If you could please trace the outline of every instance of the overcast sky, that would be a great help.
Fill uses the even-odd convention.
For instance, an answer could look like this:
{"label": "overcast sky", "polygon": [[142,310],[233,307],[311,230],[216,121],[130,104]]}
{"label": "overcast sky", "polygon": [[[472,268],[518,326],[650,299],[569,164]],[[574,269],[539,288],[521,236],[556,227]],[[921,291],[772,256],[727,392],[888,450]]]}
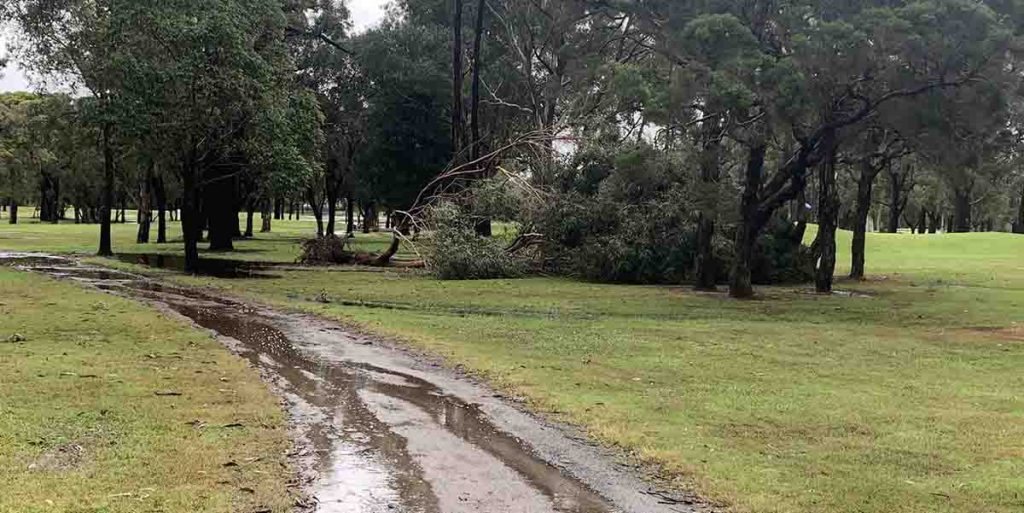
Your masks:
{"label": "overcast sky", "polygon": [[[377,24],[383,18],[385,7],[391,0],[347,0],[352,16],[355,32],[361,32]],[[23,71],[12,61],[7,67],[0,71],[0,92],[27,90],[31,89],[31,84]],[[0,38],[0,56],[5,50],[4,38]]]}

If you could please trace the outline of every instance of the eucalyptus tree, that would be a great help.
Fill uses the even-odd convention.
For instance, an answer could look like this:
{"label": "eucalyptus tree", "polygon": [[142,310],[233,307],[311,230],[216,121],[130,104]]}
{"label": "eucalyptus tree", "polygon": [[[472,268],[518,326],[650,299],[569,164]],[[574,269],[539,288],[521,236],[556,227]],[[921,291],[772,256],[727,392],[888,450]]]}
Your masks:
{"label": "eucalyptus tree", "polygon": [[74,88],[84,88],[95,100],[86,112],[92,122],[101,128],[100,142],[103,155],[103,198],[100,214],[100,230],[99,255],[112,255],[110,223],[115,184],[115,164],[114,131],[124,111],[120,107],[122,84],[122,67],[125,36],[133,30],[129,18],[122,16],[134,2],[129,0],[10,0],[6,5],[4,16],[14,21],[20,36],[15,41],[21,64],[44,76],[66,83]]}
{"label": "eucalyptus tree", "polygon": [[201,192],[217,190],[230,194],[228,201],[207,201],[206,210],[211,230],[211,245],[216,249],[230,248],[230,239],[237,229],[237,200],[232,186],[238,175],[255,162],[290,173],[297,169],[304,171],[311,167],[307,153],[294,146],[299,141],[315,141],[315,133],[295,134],[316,124],[316,117],[298,101],[288,100],[294,83],[290,72],[293,68],[284,43],[286,19],[280,3],[272,0],[231,0],[213,3],[199,0],[141,0],[125,5],[120,15],[130,20],[133,27],[124,44],[132,51],[126,55],[125,92],[139,121],[155,128],[152,137],[166,151],[174,156],[176,173],[181,185],[181,215],[187,269],[194,270],[198,260],[198,243],[202,228]]}
{"label": "eucalyptus tree", "polygon": [[731,92],[727,109],[736,121],[729,131],[730,138],[747,148],[746,164],[740,178],[742,198],[736,234],[730,292],[733,297],[751,297],[750,264],[755,241],[775,212],[805,189],[809,172],[819,166],[819,184],[826,209],[818,214],[822,229],[816,288],[822,292],[830,291],[835,262],[834,232],[839,208],[834,204],[835,156],[839,145],[857,131],[860,122],[890,107],[896,100],[913,98],[932,91],[963,86],[1000,67],[1016,28],[985,4],[963,0],[944,0],[901,3],[862,2],[839,5],[831,2],[782,2],[758,4],[751,10],[747,2],[726,2],[709,5],[656,0],[624,0],[615,4],[635,14],[656,41],[652,46],[681,67],[700,70],[717,81],[719,89]]}

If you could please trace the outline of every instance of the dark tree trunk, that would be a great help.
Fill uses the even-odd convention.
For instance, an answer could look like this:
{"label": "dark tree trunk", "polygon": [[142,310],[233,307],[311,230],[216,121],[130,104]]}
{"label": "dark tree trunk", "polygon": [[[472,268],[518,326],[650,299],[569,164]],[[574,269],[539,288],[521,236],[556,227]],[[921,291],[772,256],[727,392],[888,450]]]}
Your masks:
{"label": "dark tree trunk", "polygon": [[354,235],[355,226],[354,219],[354,201],[352,196],[348,195],[346,198],[346,222],[347,226],[346,231],[346,235],[350,237]]}
{"label": "dark tree trunk", "polygon": [[1013,232],[1019,234],[1024,233],[1024,185],[1022,185],[1020,189],[1016,219],[1013,224]]}
{"label": "dark tree trunk", "polygon": [[306,195],[307,193],[307,201],[310,203],[311,209],[315,219],[317,227],[317,237],[324,237],[323,204],[316,196],[315,191],[311,188],[307,188]]}
{"label": "dark tree trunk", "polygon": [[927,219],[928,213],[926,209],[922,208],[917,222],[917,234],[925,234],[927,227]]}
{"label": "dark tree trunk", "polygon": [[460,154],[463,149],[464,132],[463,93],[463,51],[462,28],[463,0],[453,0],[452,7],[452,65],[451,69],[452,85],[451,128],[451,137],[452,149],[456,160],[461,161]]}
{"label": "dark tree trunk", "polygon": [[59,178],[47,171],[41,171],[40,186],[40,221],[56,224],[59,220],[61,207],[60,194]]}
{"label": "dark tree trunk", "polygon": [[283,198],[276,198],[274,201],[274,220],[283,220],[285,213],[285,202]]}
{"label": "dark tree trunk", "polygon": [[9,219],[9,224],[14,225],[18,223],[18,213],[19,205],[17,201],[13,199],[10,200]]}
{"label": "dark tree trunk", "polygon": [[199,263],[198,244],[201,232],[198,195],[198,167],[193,156],[189,156],[185,162],[182,177],[182,187],[183,185],[180,216],[184,241],[185,263],[185,272],[193,273],[198,270]]}
{"label": "dark tree trunk", "polygon": [[939,228],[941,224],[941,215],[937,212],[929,212],[928,233],[930,234],[934,234],[938,233]]}
{"label": "dark tree trunk", "polygon": [[336,220],[338,197],[338,193],[340,185],[340,181],[337,176],[337,170],[335,169],[328,173],[328,181],[326,185],[327,218],[325,234],[331,236],[335,235],[336,227]]}
{"label": "dark tree trunk", "polygon": [[[471,89],[471,159],[474,161],[480,158],[483,153],[483,143],[480,128],[480,95],[482,56],[482,42],[484,30],[484,16],[486,9],[486,0],[479,0],[477,7],[473,51],[473,67]],[[490,238],[493,234],[492,222],[490,218],[486,217],[476,221],[475,228],[477,235]]]}
{"label": "dark tree trunk", "polygon": [[373,228],[374,224],[372,220],[376,217],[376,211],[374,206],[372,202],[369,202],[364,205],[363,210],[363,230],[362,230],[364,234],[369,234]]}
{"label": "dark tree trunk", "polygon": [[102,145],[104,174],[103,195],[100,217],[100,239],[98,256],[112,256],[111,225],[111,215],[113,207],[114,172],[113,151],[111,139],[112,128],[110,123],[104,123],[102,130]]}
{"label": "dark tree trunk", "polygon": [[836,181],[836,166],[835,143],[831,139],[822,142],[830,147],[828,156],[822,161],[819,167],[819,208],[818,214],[819,230],[815,244],[819,253],[815,276],[816,292],[824,294],[831,294],[836,262],[836,246],[835,235],[838,227],[839,203],[838,191]]}
{"label": "dark tree trunk", "polygon": [[954,199],[953,232],[960,233],[966,233],[971,231],[971,196],[969,187],[958,187],[954,189]]}
{"label": "dark tree trunk", "polygon": [[254,204],[250,202],[247,207],[246,212],[246,224],[244,236],[247,238],[252,238],[254,235],[254,218],[255,208]]}
{"label": "dark tree trunk", "polygon": [[216,167],[211,169],[213,176],[208,180],[203,189],[203,209],[206,213],[209,232],[209,250],[214,251],[234,251],[233,239],[238,231],[238,217],[234,202],[235,188],[234,182],[230,177],[232,170],[222,167]]}
{"label": "dark tree trunk", "polygon": [[151,199],[151,191],[153,179],[153,163],[147,166],[145,175],[140,182],[139,198],[137,218],[138,229],[137,236],[137,243],[143,244],[149,242],[150,235],[151,215],[152,210]]}
{"label": "dark tree trunk", "polygon": [[261,214],[261,233],[270,233],[272,228],[271,220],[273,216],[272,213],[272,207],[270,199],[264,199],[262,203]]}
{"label": "dark tree trunk", "polygon": [[162,244],[167,243],[167,231],[166,226],[167,206],[166,193],[163,178],[156,175],[153,180],[152,187],[157,205],[158,219],[158,224],[157,243]]}
{"label": "dark tree trunk", "polygon": [[[716,265],[714,258],[713,243],[715,228],[715,216],[710,197],[703,197],[704,204],[699,213],[696,233],[697,251],[695,263],[695,289],[700,290],[711,291],[716,289],[717,282]],[[719,181],[720,173],[720,128],[717,122],[706,121],[703,135],[700,174],[701,182],[708,191]]]}
{"label": "dark tree trunk", "polygon": [[759,231],[765,221],[764,216],[759,209],[758,195],[761,185],[766,148],[763,144],[750,149],[746,168],[743,191],[740,209],[740,220],[736,229],[734,261],[731,276],[729,293],[731,297],[744,299],[753,297],[753,292],[751,272],[751,263],[754,249]]}
{"label": "dark tree trunk", "polygon": [[862,164],[861,172],[859,176],[853,227],[853,237],[851,249],[852,257],[850,278],[860,280],[865,278],[865,259],[867,222],[871,207],[873,183],[877,175],[877,170],[872,167],[869,161],[865,160]]}

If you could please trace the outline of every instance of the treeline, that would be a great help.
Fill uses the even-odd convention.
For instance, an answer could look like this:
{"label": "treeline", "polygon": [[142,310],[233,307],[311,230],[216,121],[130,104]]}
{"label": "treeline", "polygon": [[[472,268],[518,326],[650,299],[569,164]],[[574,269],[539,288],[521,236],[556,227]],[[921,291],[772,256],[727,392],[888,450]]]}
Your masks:
{"label": "treeline", "polygon": [[[832,290],[838,228],[854,231],[852,277],[864,277],[865,234],[869,229],[926,233],[1024,229],[1024,180],[1021,173],[1019,37],[1024,6],[1014,1],[937,0],[858,2],[723,1],[710,4],[661,0],[399,0],[381,26],[354,36],[345,4],[329,0],[19,1],[0,7],[22,36],[17,54],[30,68],[80,88],[71,97],[8,95],[5,99],[2,197],[39,203],[48,216],[65,204],[102,223],[101,253],[109,252],[109,212],[124,202],[145,212],[172,205],[181,209],[187,259],[193,263],[205,229],[212,249],[230,249],[232,238],[250,231],[254,212],[266,220],[297,201],[313,210],[320,235],[333,235],[338,210],[351,213],[344,231],[354,231],[353,210],[371,223],[385,212],[397,232],[471,229],[475,237],[444,235],[428,254],[472,254],[471,259],[445,258],[445,277],[484,277],[533,267],[605,281],[692,283],[705,290],[727,282],[733,297],[750,297],[754,284],[813,279],[821,293]],[[505,245],[493,241],[491,221],[504,220],[516,228]],[[817,223],[817,238],[808,248],[802,244],[808,223]]]}

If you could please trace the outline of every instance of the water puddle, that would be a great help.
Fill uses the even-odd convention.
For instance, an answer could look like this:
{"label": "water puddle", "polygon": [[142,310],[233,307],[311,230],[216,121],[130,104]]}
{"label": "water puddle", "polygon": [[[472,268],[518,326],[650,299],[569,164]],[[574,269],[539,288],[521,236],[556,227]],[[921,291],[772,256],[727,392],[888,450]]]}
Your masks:
{"label": "water puddle", "polygon": [[[522,440],[496,428],[477,404],[469,404],[426,379],[357,359],[337,357],[331,346],[356,343],[340,329],[335,339],[297,335],[274,317],[288,315],[268,312],[192,290],[158,283],[130,274],[76,266],[72,261],[57,261],[41,256],[0,256],[0,262],[61,278],[78,280],[121,295],[158,302],[229,339],[231,348],[259,369],[288,404],[299,451],[298,460],[321,512],[335,513],[380,512],[437,513],[499,512],[518,513],[606,513],[621,511],[588,487],[537,456]],[[650,505],[628,511],[685,511]]]}
{"label": "water puddle", "polygon": [[[278,266],[272,263],[256,262],[247,262],[235,260],[221,259],[199,258],[196,274],[204,276],[226,279],[253,278],[277,278],[280,277],[267,272]],[[185,260],[183,256],[179,255],[151,254],[119,254],[115,257],[122,262],[155,268],[180,272],[185,272]]]}

